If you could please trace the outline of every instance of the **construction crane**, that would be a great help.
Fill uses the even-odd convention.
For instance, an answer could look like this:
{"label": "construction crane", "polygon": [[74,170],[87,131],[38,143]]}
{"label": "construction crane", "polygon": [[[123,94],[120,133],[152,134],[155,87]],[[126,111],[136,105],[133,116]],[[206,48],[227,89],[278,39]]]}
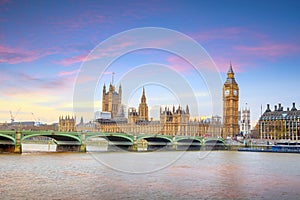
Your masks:
{"label": "construction crane", "polygon": [[8,111],[10,112],[11,124],[15,123],[14,122],[14,117],[12,113],[12,111]]}
{"label": "construction crane", "polygon": [[40,119],[37,119],[34,114],[33,112],[31,113],[35,122],[35,124],[34,125],[38,127],[40,126]]}
{"label": "construction crane", "polygon": [[11,124],[13,124],[15,120],[15,119],[19,112],[21,108],[19,108],[16,113],[17,114],[13,115],[12,111],[8,111],[10,112]]}

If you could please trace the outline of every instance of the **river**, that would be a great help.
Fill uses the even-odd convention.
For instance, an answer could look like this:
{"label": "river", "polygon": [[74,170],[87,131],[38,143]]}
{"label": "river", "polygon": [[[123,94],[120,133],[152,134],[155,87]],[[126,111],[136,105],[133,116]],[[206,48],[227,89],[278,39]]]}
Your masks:
{"label": "river", "polygon": [[286,154],[219,151],[206,152],[192,151],[190,152],[99,152],[77,153],[48,153],[44,152],[24,153],[20,155],[10,154],[0,154],[0,199],[300,199],[300,160],[298,154]]}

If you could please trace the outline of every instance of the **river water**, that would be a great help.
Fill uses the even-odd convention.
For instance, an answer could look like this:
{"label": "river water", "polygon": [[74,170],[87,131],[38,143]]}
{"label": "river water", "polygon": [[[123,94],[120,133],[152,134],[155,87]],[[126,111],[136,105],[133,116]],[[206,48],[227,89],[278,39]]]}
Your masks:
{"label": "river water", "polygon": [[[194,151],[192,152],[141,152],[137,153],[127,152],[99,152],[77,153],[48,153],[44,152],[24,153],[20,155],[10,154],[0,154],[0,199],[300,199],[300,155],[294,154],[259,153],[220,151],[204,152]],[[48,150],[53,152],[53,146]]]}

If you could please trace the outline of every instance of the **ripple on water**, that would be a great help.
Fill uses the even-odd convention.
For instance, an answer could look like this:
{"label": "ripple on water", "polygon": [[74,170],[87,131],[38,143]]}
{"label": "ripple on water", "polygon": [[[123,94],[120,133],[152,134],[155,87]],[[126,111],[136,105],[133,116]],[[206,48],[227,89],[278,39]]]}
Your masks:
{"label": "ripple on water", "polygon": [[[299,155],[281,154],[251,154],[235,152],[213,152],[204,158],[199,159],[198,152],[188,152],[169,166],[152,173],[131,174],[113,170],[100,163],[89,154],[65,153],[45,153],[14,155],[0,155],[0,190],[1,198],[22,199],[107,199],[204,199],[296,199],[300,196],[298,188],[300,184],[299,169],[300,164]],[[98,156],[111,157],[121,160],[133,159],[122,164],[142,164],[141,160],[135,160],[136,156],[129,153],[108,153]],[[156,152],[154,157],[146,157],[150,167],[154,167],[170,155],[166,152]]]}

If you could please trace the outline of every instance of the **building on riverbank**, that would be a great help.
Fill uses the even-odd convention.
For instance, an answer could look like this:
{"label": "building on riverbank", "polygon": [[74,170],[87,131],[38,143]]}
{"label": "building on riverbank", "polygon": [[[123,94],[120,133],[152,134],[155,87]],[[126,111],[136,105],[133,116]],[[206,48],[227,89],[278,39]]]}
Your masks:
{"label": "building on riverbank", "polygon": [[[77,126],[78,130],[83,131],[120,132],[134,134],[152,134],[173,135],[192,136],[215,137],[232,138],[236,136],[240,133],[239,130],[239,87],[236,81],[232,65],[230,64],[227,74],[227,78],[223,86],[223,124],[220,116],[214,116],[204,119],[191,119],[188,105],[185,106],[185,109],[179,105],[176,107],[161,107],[160,112],[160,118],[156,121],[149,117],[145,88],[143,88],[141,99],[141,101],[138,108],[130,107],[128,110],[128,115],[126,119],[124,112],[124,108],[122,105],[122,89],[120,84],[118,92],[116,90],[112,79],[107,92],[105,84],[103,87],[102,98],[102,112],[98,113],[110,113],[111,118],[97,118],[92,126],[83,125]],[[242,131],[250,132],[250,111],[246,110],[241,114],[245,115]]]}
{"label": "building on riverbank", "polygon": [[222,134],[223,138],[232,138],[236,136],[240,133],[239,130],[239,124],[238,120],[239,116],[238,109],[239,111],[238,105],[239,107],[239,87],[235,79],[234,72],[231,63],[229,69],[227,73],[227,78],[223,86],[223,132]]}
{"label": "building on riverbank", "polygon": [[72,115],[72,117],[68,116],[62,117],[64,116],[60,116],[59,119],[58,127],[58,131],[67,132],[71,132],[76,131],[76,116],[75,119]]}
{"label": "building on riverbank", "polygon": [[221,122],[221,118],[218,116],[213,116],[210,118],[200,120],[190,118],[190,113],[188,105],[186,105],[185,109],[180,106],[177,107],[173,106],[172,108],[166,107],[160,109],[160,119],[156,120],[150,119],[148,115],[148,105],[147,105],[145,88],[143,88],[140,105],[138,109],[131,107],[128,110],[128,118],[120,117],[116,117],[109,120],[104,120],[98,119],[95,125],[95,130],[105,132],[120,132],[134,134],[158,134],[167,135],[198,136],[221,137],[222,126]]}
{"label": "building on riverbank", "polygon": [[292,108],[291,109],[287,108],[288,109],[284,110],[283,106],[279,103],[277,108],[277,105],[274,106],[274,110],[272,111],[269,104],[267,104],[267,108],[260,118],[259,121],[259,126],[260,138],[263,139],[272,139],[279,140],[277,139],[294,140],[299,140],[300,138],[300,110],[297,110],[295,103],[292,104]]}
{"label": "building on riverbank", "polygon": [[240,133],[244,136],[248,135],[248,133],[249,135],[251,130],[250,115],[250,110],[246,105],[246,107],[241,109],[239,112],[239,125]]}

